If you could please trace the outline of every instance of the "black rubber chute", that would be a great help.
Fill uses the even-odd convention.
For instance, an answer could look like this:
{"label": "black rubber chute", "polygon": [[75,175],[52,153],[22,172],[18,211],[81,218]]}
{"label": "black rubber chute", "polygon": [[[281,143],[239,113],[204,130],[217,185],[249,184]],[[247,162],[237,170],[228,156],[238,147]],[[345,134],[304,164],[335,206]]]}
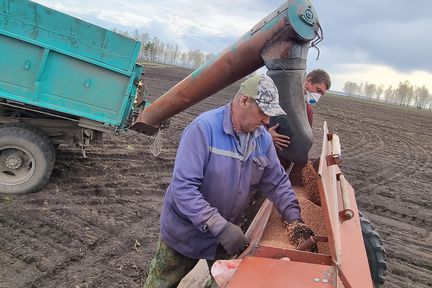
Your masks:
{"label": "black rubber chute", "polygon": [[279,158],[288,162],[294,162],[294,166],[301,167],[306,165],[308,158],[308,153],[313,143],[313,136],[311,127],[308,121],[304,96],[304,90],[303,86],[304,80],[304,70],[268,70],[267,75],[272,78],[278,88],[279,94],[279,102],[281,106],[287,114],[283,116],[271,117],[270,122],[270,128],[278,123],[279,125],[277,132],[290,137],[291,144],[286,148],[281,151],[277,149]]}

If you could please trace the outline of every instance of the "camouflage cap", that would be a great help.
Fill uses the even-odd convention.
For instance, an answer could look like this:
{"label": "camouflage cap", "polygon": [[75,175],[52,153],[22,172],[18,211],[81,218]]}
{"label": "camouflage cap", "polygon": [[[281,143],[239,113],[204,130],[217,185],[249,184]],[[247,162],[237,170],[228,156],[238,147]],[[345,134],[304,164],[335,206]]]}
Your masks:
{"label": "camouflage cap", "polygon": [[285,111],[280,107],[279,102],[279,96],[277,88],[272,79],[264,74],[256,75],[249,78],[241,84],[239,92],[240,94],[248,96],[255,100],[258,105],[266,115],[274,117],[272,116],[286,115]]}

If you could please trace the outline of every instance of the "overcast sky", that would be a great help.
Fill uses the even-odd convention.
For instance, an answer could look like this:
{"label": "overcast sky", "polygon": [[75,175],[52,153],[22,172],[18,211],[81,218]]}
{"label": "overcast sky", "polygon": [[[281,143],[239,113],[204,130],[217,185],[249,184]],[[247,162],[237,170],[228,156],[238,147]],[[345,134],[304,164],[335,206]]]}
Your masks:
{"label": "overcast sky", "polygon": [[[407,80],[417,86],[425,85],[432,93],[432,40],[430,28],[432,28],[432,0],[316,0],[312,2],[317,11],[324,34],[324,39],[318,46],[321,52],[319,61],[315,60],[317,54],[314,49],[309,50],[308,71],[318,67],[328,71],[332,78],[332,90],[342,90],[345,81],[365,82],[397,86],[399,82]],[[183,49],[199,49],[204,52],[217,54],[234,42],[243,34],[285,1],[279,0],[221,0],[215,1],[207,0],[35,0],[37,2],[106,28],[145,32],[166,42],[179,44]]]}

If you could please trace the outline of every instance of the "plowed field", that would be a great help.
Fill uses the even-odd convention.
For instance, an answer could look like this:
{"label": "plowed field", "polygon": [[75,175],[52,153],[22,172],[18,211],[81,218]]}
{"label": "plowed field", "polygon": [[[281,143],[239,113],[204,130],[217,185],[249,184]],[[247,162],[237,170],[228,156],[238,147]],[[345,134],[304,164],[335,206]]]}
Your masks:
{"label": "plowed field", "polygon": [[[226,103],[238,89],[237,83],[174,117],[170,128],[163,133],[163,151],[157,158],[148,151],[153,138],[144,135],[128,134],[121,135],[107,134],[103,144],[89,148],[87,152],[88,158],[83,159],[78,148],[59,146],[56,165],[50,181],[39,193],[17,196],[0,194],[0,287],[141,287],[158,240],[159,216],[164,192],[170,180],[176,149],[181,131],[191,120],[202,112]],[[432,193],[432,113],[327,95],[315,110],[314,133],[316,137],[311,156],[318,157],[323,121],[327,121],[330,129],[338,134],[341,140],[344,162],[341,168],[356,190],[358,205],[374,224],[384,241],[388,256],[389,269],[384,287],[432,287]],[[156,99],[192,71],[186,69],[151,65],[146,70],[147,85]]]}

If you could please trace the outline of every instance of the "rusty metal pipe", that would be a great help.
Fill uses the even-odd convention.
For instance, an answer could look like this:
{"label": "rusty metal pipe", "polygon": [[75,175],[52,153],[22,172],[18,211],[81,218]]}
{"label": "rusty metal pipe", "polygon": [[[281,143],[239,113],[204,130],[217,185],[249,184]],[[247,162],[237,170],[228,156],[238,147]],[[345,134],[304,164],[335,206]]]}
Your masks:
{"label": "rusty metal pipe", "polygon": [[339,211],[339,217],[341,221],[342,222],[353,219],[354,215],[354,213],[351,207],[351,203],[347,186],[348,182],[343,174],[339,174],[338,177],[337,177],[340,183],[340,191],[341,191],[340,195],[342,199],[342,210]]}
{"label": "rusty metal pipe", "polygon": [[[131,129],[148,134],[155,133],[163,121],[169,118],[226,87],[231,84],[253,72],[265,64],[271,69],[273,65],[281,55],[292,47],[301,44],[307,43],[317,36],[320,27],[314,10],[309,0],[289,0],[261,21],[253,28],[244,35],[235,43],[226,49],[214,59],[199,68],[163,95],[140,114]],[[263,59],[262,52],[267,59]]]}

